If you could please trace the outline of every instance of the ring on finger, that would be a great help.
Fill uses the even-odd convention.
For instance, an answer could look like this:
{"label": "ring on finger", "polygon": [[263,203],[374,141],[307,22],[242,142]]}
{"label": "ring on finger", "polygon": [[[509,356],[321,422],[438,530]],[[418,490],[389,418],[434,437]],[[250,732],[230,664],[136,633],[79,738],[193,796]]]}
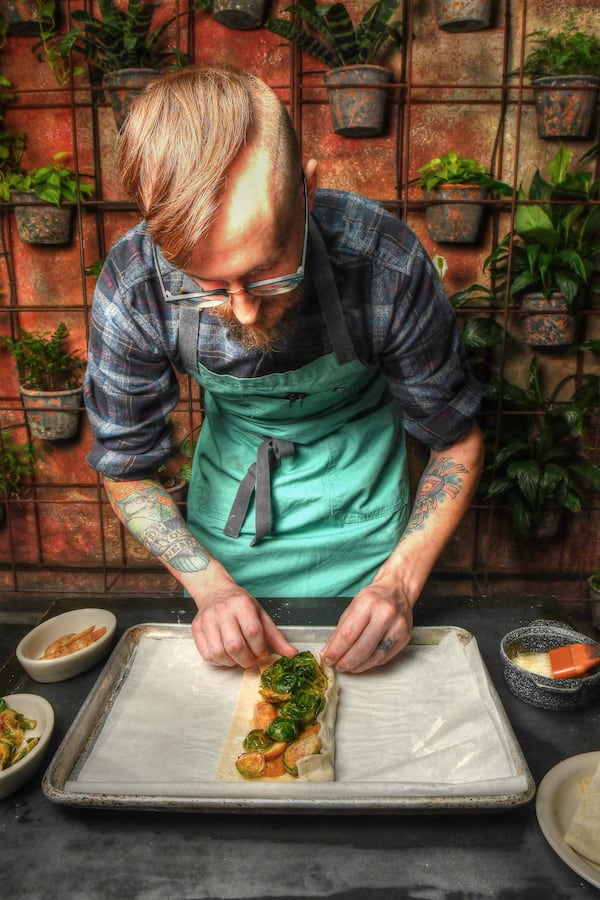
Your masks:
{"label": "ring on finger", "polygon": [[384,654],[387,654],[391,650],[395,643],[396,642],[388,638],[383,638],[377,645],[377,649],[383,651]]}

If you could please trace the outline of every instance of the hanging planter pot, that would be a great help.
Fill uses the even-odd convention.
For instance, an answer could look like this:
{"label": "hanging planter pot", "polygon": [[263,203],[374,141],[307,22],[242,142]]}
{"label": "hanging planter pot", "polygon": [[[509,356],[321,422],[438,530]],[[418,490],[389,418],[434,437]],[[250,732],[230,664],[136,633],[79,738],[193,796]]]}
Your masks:
{"label": "hanging planter pot", "polygon": [[493,0],[436,0],[437,15],[439,28],[451,32],[469,32],[488,28],[491,24],[493,8]]}
{"label": "hanging planter pot", "polygon": [[488,194],[488,189],[479,185],[468,185],[446,184],[423,192],[427,201],[433,201],[433,205],[426,207],[426,223],[430,238],[439,243],[477,243],[484,210],[484,202]]}
{"label": "hanging planter pot", "polygon": [[67,206],[57,206],[41,201],[34,191],[21,192],[12,190],[11,197],[15,205],[15,217],[19,238],[26,243],[36,244],[67,245],[71,243],[74,208]]}
{"label": "hanging planter pot", "polygon": [[340,67],[327,71],[324,76],[325,81],[329,88],[329,104],[332,126],[335,133],[348,137],[370,137],[379,135],[383,132],[387,94],[387,89],[383,86],[392,80],[392,72],[388,69],[375,65],[365,64]]}
{"label": "hanging planter pot", "polygon": [[3,14],[8,34],[29,37],[35,37],[39,38],[42,25],[51,26],[51,20],[41,17],[41,0],[5,0]]}
{"label": "hanging planter pot", "polygon": [[571,346],[575,338],[576,322],[575,316],[571,312],[563,294],[559,292],[554,292],[547,298],[540,292],[532,292],[524,295],[521,301],[520,308],[523,316],[521,325],[524,339],[527,345],[537,347],[544,346],[548,347]]}
{"label": "hanging planter pot", "polygon": [[82,388],[78,387],[67,390],[53,392],[27,389],[21,385],[20,389],[27,421],[32,437],[47,440],[63,440],[71,438],[77,434],[82,406]]}
{"label": "hanging planter pot", "polygon": [[128,68],[105,72],[101,83],[108,94],[118,131],[122,127],[129,111],[131,104],[147,85],[161,74],[161,70],[154,68]]}
{"label": "hanging planter pot", "polygon": [[212,17],[219,23],[231,29],[238,30],[247,30],[259,28],[264,21],[267,4],[267,0],[213,0],[212,11]]}
{"label": "hanging planter pot", "polygon": [[532,81],[534,95],[538,136],[542,138],[585,138],[590,134],[595,108],[600,78],[592,76],[574,76],[548,76],[537,78]]}

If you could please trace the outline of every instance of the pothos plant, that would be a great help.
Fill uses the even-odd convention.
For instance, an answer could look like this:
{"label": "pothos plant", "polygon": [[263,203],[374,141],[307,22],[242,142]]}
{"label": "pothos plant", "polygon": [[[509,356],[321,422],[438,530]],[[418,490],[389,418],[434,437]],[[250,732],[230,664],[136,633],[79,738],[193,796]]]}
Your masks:
{"label": "pothos plant", "polygon": [[495,178],[488,170],[485,165],[472,158],[460,156],[456,151],[448,151],[447,153],[432,159],[418,169],[420,186],[425,190],[430,191],[444,184],[467,185],[477,185],[488,188],[490,191],[508,195],[512,194],[512,188],[507,184]]}
{"label": "pothos plant", "polygon": [[358,64],[371,64],[380,58],[390,46],[402,44],[402,26],[400,21],[390,21],[400,6],[400,0],[378,0],[368,8],[356,26],[344,3],[319,4],[314,0],[301,0],[281,10],[301,20],[272,17],[267,21],[267,28],[274,33],[296,44],[305,52],[319,60],[329,68],[334,68]]}
{"label": "pothos plant", "polygon": [[81,176],[65,163],[69,155],[65,150],[53,155],[51,163],[41,167],[25,171],[21,170],[13,172],[7,177],[7,183],[10,189],[19,192],[33,191],[39,199],[58,207],[64,202],[73,203],[84,200],[93,194],[94,186],[90,182],[83,180]]}

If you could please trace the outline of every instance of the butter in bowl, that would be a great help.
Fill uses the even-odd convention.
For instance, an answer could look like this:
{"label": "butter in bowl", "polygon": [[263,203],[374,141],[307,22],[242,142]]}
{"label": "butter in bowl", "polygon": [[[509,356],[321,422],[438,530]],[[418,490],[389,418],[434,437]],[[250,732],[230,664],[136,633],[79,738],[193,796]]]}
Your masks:
{"label": "butter in bowl", "polygon": [[558,711],[582,708],[600,697],[600,671],[597,667],[580,677],[557,679],[529,670],[518,663],[519,658],[534,654],[544,654],[556,648],[575,643],[594,644],[594,639],[580,633],[567,624],[551,620],[537,620],[527,625],[509,632],[501,641],[500,649],[505,680],[512,693],[526,702],[540,708]]}
{"label": "butter in bowl", "polygon": [[80,674],[93,666],[106,656],[112,643],[116,627],[116,618],[112,612],[106,609],[87,608],[69,611],[42,622],[26,635],[17,646],[16,655],[19,662],[31,678],[37,682],[48,683],[62,681]]}

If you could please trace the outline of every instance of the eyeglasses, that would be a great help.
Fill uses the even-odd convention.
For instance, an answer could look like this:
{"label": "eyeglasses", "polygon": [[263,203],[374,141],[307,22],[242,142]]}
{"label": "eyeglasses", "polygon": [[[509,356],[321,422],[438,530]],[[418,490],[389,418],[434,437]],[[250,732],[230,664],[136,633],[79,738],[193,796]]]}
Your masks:
{"label": "eyeglasses", "polygon": [[294,290],[304,279],[308,239],[309,221],[308,194],[305,176],[303,174],[304,206],[305,219],[304,224],[304,237],[301,261],[296,273],[245,284],[243,288],[233,291],[222,288],[210,290],[201,290],[194,292],[174,294],[166,288],[158,263],[155,246],[153,252],[158,279],[166,302],[196,308],[206,309],[215,307],[225,304],[231,296],[239,293],[246,292],[258,297],[268,298],[285,294]]}

